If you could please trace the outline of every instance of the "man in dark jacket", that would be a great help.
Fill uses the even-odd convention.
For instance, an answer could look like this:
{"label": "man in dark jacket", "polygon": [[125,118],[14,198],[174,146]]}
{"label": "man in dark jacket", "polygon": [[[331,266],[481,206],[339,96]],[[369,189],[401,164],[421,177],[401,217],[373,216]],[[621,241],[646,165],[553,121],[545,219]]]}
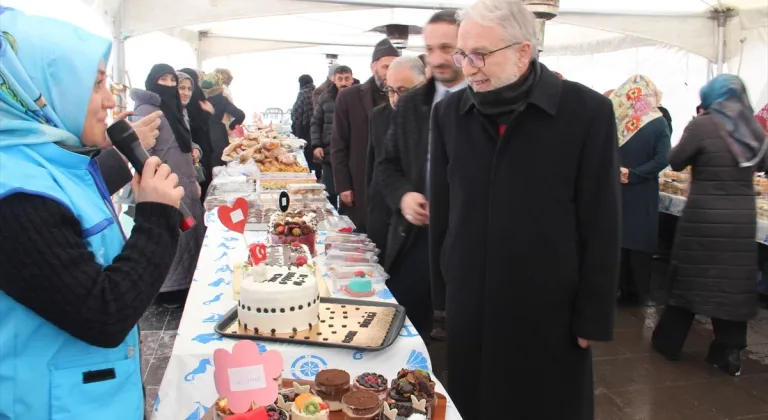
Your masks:
{"label": "man in dark jacket", "polygon": [[[424,65],[417,57],[409,56],[403,56],[395,59],[390,66],[387,76],[389,104],[382,105],[374,109],[370,122],[370,136],[366,171],[367,209],[367,225],[369,238],[374,241],[381,252],[378,256],[380,260],[386,260],[387,239],[392,212],[383,196],[375,170],[375,161],[383,156],[385,137],[390,127],[391,115],[401,96],[415,87],[425,83],[426,79]],[[395,297],[399,303],[409,309],[396,293]],[[409,314],[409,318],[413,321],[413,316]],[[416,303],[423,306],[423,301]]]}
{"label": "man in dark jacket", "polygon": [[325,81],[321,84],[313,91],[312,98],[313,110],[316,109],[319,102],[320,96],[328,90],[334,83],[334,77],[336,68],[339,67],[339,64],[335,63],[329,66],[328,76]]}
{"label": "man in dark jacket", "polygon": [[[465,420],[498,418],[498,397],[481,386],[505,377],[504,405],[515,410],[508,418],[547,420],[594,420],[594,399],[591,342],[612,339],[620,248],[620,187],[617,130],[611,101],[586,86],[559,78],[537,60],[537,28],[535,16],[518,0],[479,0],[461,13],[455,63],[462,68],[471,88],[451,94],[436,104],[432,114],[429,185],[429,232],[432,281],[446,285],[446,310],[448,387],[454,403]],[[553,395],[558,395],[554,403],[541,404]]]}
{"label": "man in dark jacket", "polygon": [[[384,266],[390,273],[389,287],[394,291],[400,289],[425,303],[431,301],[435,311],[442,313],[445,309],[444,286],[437,284],[432,286],[431,300],[430,295],[428,256],[428,232],[429,206],[426,195],[426,184],[430,118],[433,105],[447,94],[467,87],[461,70],[454,64],[451,54],[455,51],[458,28],[454,11],[445,10],[435,13],[424,27],[424,38],[428,53],[426,59],[428,66],[432,69],[433,79],[403,96],[392,120],[392,127],[385,142],[385,149],[377,164],[378,184],[393,214],[389,230],[388,252],[383,260]],[[431,326],[429,316],[416,317],[409,314],[411,320],[422,335],[428,337]],[[440,340],[444,335],[444,331],[434,331],[433,337]],[[426,312],[419,315],[429,314],[429,305],[423,305]],[[417,283],[424,288],[410,287]],[[411,220],[406,219],[405,215],[413,215]]]}
{"label": "man in dark jacket", "polygon": [[372,55],[371,69],[373,76],[362,85],[356,85],[339,94],[336,105],[331,143],[331,160],[333,168],[335,185],[341,199],[341,212],[349,216],[360,232],[365,232],[366,207],[365,178],[369,131],[368,126],[369,120],[374,108],[388,102],[386,92],[386,74],[390,64],[400,53],[388,39],[383,39],[376,46]]}
{"label": "man in dark jacket", "polygon": [[330,151],[331,137],[337,98],[338,93],[352,85],[353,81],[352,70],[346,66],[336,66],[334,70],[333,84],[326,92],[321,95],[313,115],[310,128],[311,145],[315,162],[322,162],[322,180],[329,195],[330,200],[334,207],[338,205],[337,194],[334,185],[334,177],[330,157]]}

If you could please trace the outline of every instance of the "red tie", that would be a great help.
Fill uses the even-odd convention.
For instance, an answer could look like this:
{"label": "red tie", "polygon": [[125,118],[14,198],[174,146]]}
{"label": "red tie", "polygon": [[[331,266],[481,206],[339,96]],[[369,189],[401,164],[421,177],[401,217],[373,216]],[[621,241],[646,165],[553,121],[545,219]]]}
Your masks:
{"label": "red tie", "polygon": [[500,137],[504,135],[505,131],[506,131],[507,125],[501,124],[499,126],[499,133]]}

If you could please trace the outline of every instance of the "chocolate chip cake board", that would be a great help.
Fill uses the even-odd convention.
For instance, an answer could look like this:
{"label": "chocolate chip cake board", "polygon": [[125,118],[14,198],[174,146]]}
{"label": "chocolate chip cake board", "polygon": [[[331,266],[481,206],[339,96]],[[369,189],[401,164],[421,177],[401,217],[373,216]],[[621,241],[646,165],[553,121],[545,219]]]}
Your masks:
{"label": "chocolate chip cake board", "polygon": [[214,332],[229,338],[276,342],[369,351],[377,351],[387,348],[397,339],[406,318],[405,310],[402,306],[390,303],[340,298],[321,297],[319,301],[320,307],[320,322],[312,328],[294,333],[256,334],[251,329],[246,330],[238,321],[237,306],[230,310],[214,328]]}

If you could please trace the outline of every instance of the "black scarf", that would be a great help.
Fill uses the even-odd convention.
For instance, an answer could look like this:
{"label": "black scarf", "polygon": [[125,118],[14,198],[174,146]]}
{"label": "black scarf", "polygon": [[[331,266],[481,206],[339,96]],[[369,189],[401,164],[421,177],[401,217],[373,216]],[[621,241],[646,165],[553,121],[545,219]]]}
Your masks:
{"label": "black scarf", "polygon": [[160,108],[170,125],[180,149],[184,153],[191,153],[192,149],[191,144],[191,134],[185,123],[183,111],[177,86],[165,86],[158,83],[159,78],[166,74],[171,74],[178,81],[175,70],[170,65],[164,64],[156,64],[151,70],[145,82],[145,89],[160,96],[161,100]]}
{"label": "black scarf", "polygon": [[495,120],[498,124],[508,124],[512,117],[516,114],[524,109],[526,105],[531,91],[533,87],[538,80],[541,73],[541,68],[538,60],[533,60],[530,64],[529,68],[521,78],[510,84],[497,89],[485,92],[477,92],[469,88],[468,92],[480,113]]}

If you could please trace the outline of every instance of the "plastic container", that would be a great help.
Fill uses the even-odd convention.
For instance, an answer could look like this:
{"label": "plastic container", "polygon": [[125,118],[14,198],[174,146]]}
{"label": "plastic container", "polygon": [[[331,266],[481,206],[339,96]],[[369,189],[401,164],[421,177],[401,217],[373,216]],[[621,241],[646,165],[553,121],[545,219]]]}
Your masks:
{"label": "plastic container", "polygon": [[379,255],[380,251],[372,241],[366,244],[354,244],[342,243],[330,242],[326,241],[325,246],[326,253],[332,249],[340,251],[349,252],[361,253],[372,252],[377,256]]}
{"label": "plastic container", "polygon": [[358,253],[354,252],[347,252],[332,250],[327,252],[325,260],[327,265],[343,263],[351,264],[360,263],[377,263],[378,259],[373,252]]}
{"label": "plastic container", "polygon": [[342,215],[336,215],[332,217],[329,217],[326,221],[326,225],[329,232],[352,233],[356,227],[349,217]]}
{"label": "plastic container", "polygon": [[288,193],[292,196],[296,195],[307,196],[319,196],[326,197],[326,190],[325,185],[317,183],[296,183],[294,184],[288,184]]}
{"label": "plastic container", "polygon": [[329,231],[326,236],[325,243],[334,243],[357,244],[362,244],[364,245],[372,242],[367,236],[366,234],[358,233],[344,233]]}

